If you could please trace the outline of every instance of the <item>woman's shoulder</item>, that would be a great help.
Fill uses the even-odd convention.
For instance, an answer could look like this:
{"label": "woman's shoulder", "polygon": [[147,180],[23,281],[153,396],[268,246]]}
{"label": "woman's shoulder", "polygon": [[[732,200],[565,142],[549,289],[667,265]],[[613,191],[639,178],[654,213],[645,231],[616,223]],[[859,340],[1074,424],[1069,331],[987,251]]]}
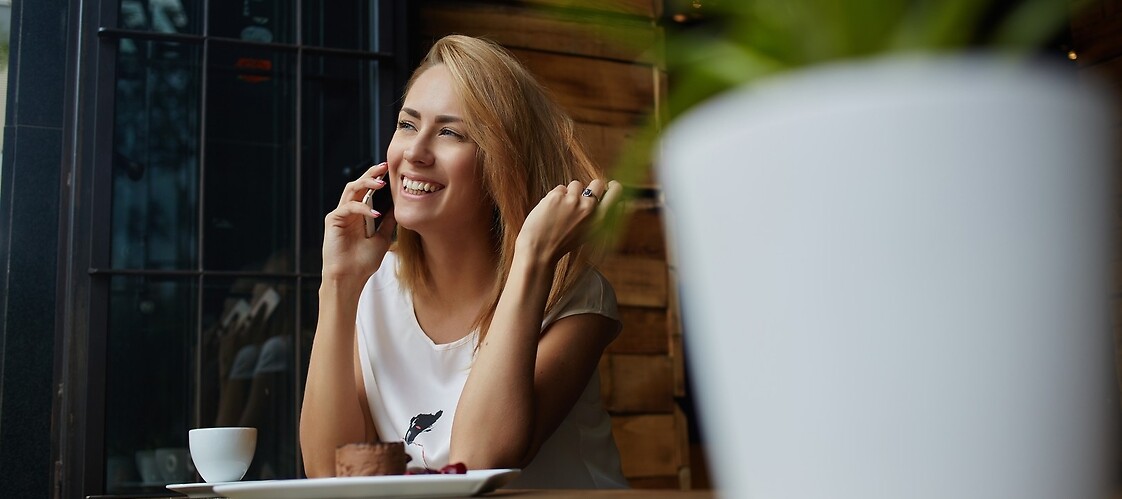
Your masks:
{"label": "woman's shoulder", "polygon": [[596,267],[589,266],[581,275],[574,284],[573,289],[569,292],[576,293],[584,292],[598,296],[600,301],[610,301],[614,306],[616,302],[616,297],[614,289],[610,282]]}
{"label": "woman's shoulder", "polygon": [[561,318],[584,313],[592,313],[619,320],[618,306],[614,289],[609,281],[595,267],[588,267],[577,278],[573,284],[562,296],[557,303],[546,315],[544,324],[548,324]]}
{"label": "woman's shoulder", "polygon": [[375,321],[382,321],[391,316],[395,316],[401,311],[412,310],[412,304],[409,295],[405,293],[397,278],[396,268],[398,263],[397,257],[391,252],[387,252],[379,269],[369,277],[359,297],[358,310],[358,322],[370,325]]}
{"label": "woman's shoulder", "polygon": [[388,251],[385,255],[379,269],[369,277],[363,291],[363,295],[370,295],[372,291],[384,291],[388,289],[397,289],[399,285],[397,275],[398,258],[394,251]]}

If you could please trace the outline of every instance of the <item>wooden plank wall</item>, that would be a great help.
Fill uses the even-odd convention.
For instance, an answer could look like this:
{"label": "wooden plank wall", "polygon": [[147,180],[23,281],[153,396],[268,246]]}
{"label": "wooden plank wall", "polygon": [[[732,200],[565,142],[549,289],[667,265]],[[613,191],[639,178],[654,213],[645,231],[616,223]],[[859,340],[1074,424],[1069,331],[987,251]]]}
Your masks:
{"label": "wooden plank wall", "polygon": [[[1078,9],[1073,17],[1071,29],[1073,51],[1081,74],[1094,79],[1100,84],[1104,84],[1113,93],[1115,108],[1114,136],[1122,139],[1122,0],[1077,0]],[[1115,309],[1113,320],[1116,366],[1120,390],[1122,390],[1122,254],[1116,254],[1114,259],[1113,298]],[[1122,242],[1122,182],[1115,187],[1114,217],[1116,242]],[[1117,140],[1115,144],[1115,158],[1122,158],[1122,140]],[[1122,164],[1115,164],[1115,178],[1122,181]],[[1122,252],[1122,244],[1116,244],[1116,249]]]}
{"label": "wooden plank wall", "polygon": [[[421,10],[420,28],[427,43],[449,33],[487,37],[507,47],[549,88],[578,124],[578,130],[595,160],[610,169],[646,114],[661,101],[666,76],[647,51],[662,35],[658,25],[662,0],[530,0],[515,2],[465,1],[426,1]],[[689,488],[690,464],[687,419],[674,400],[685,395],[679,314],[667,256],[660,207],[656,199],[629,206],[629,220],[619,248],[600,267],[616,289],[625,328],[601,361],[600,369],[605,404],[613,417],[613,431],[620,448],[624,473],[635,488]],[[658,190],[649,176],[642,187]]]}

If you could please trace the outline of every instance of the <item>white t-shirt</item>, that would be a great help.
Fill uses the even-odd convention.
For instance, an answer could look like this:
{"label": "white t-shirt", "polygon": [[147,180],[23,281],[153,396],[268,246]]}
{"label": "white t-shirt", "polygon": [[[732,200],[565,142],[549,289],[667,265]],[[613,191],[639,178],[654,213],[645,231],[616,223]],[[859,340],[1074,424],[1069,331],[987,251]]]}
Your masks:
{"label": "white t-shirt", "polygon": [[[373,420],[380,439],[384,441],[404,441],[411,459],[409,466],[439,469],[448,463],[451,427],[459,398],[471,366],[477,336],[474,332],[452,343],[436,344],[424,333],[416,319],[411,294],[402,289],[396,276],[397,257],[391,252],[386,255],[379,271],[370,278],[361,294],[356,324],[362,374]],[[618,451],[612,436],[610,419],[601,402],[599,376],[594,373],[577,402],[554,433],[543,445],[535,458],[509,486],[517,488],[615,488],[628,486],[621,472]],[[591,269],[583,275],[574,286],[544,318],[543,327],[561,318],[577,314],[592,313],[619,320],[614,291],[601,274]]]}

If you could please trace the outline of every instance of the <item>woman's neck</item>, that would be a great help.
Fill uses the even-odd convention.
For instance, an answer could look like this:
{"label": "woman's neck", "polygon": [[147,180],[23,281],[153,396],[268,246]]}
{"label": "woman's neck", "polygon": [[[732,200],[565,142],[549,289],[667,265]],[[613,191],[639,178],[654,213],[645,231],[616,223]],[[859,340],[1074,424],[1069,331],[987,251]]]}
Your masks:
{"label": "woman's neck", "polygon": [[436,240],[421,238],[426,266],[429,274],[429,283],[413,290],[414,313],[419,324],[427,336],[437,344],[450,343],[470,334],[481,313],[490,302],[496,278],[495,269],[497,258],[487,238],[467,238]]}
{"label": "woman's neck", "polygon": [[480,297],[489,296],[495,283],[498,257],[487,234],[483,234],[478,237],[421,238],[426,266],[430,277],[429,285],[420,291],[437,303],[447,306],[476,301]]}

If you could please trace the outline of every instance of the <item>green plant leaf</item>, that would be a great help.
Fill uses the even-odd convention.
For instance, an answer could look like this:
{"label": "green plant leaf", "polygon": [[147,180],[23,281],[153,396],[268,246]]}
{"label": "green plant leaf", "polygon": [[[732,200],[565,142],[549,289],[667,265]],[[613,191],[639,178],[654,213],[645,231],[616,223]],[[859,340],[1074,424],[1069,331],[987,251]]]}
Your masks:
{"label": "green plant leaf", "polygon": [[785,69],[785,65],[761,53],[754,51],[750,47],[734,43],[724,39],[693,36],[684,36],[667,45],[667,69],[673,75],[677,75],[668,99],[669,115],[671,119],[684,110],[712,96],[765,75]]}
{"label": "green plant leaf", "polygon": [[890,51],[937,51],[966,46],[973,36],[976,28],[989,3],[981,0],[924,0],[913,2],[901,21],[894,35],[894,40],[890,45]]}
{"label": "green plant leaf", "polygon": [[1001,48],[1024,51],[1043,44],[1058,33],[1069,19],[1069,6],[1067,0],[1027,0],[1021,4],[999,25],[993,38],[993,44]]}
{"label": "green plant leaf", "polygon": [[686,27],[674,25],[666,28],[664,50],[669,89],[666,108],[651,114],[621,157],[614,172],[617,178],[640,182],[651,164],[651,152],[663,127],[696,106],[733,88],[748,85],[766,76],[838,60],[913,52],[944,52],[980,48],[1027,51],[1036,49],[1056,34],[1066,18],[1064,7],[1069,1],[1084,5],[1090,0],[703,0],[701,9],[690,11],[691,15],[703,13],[703,20]]}

